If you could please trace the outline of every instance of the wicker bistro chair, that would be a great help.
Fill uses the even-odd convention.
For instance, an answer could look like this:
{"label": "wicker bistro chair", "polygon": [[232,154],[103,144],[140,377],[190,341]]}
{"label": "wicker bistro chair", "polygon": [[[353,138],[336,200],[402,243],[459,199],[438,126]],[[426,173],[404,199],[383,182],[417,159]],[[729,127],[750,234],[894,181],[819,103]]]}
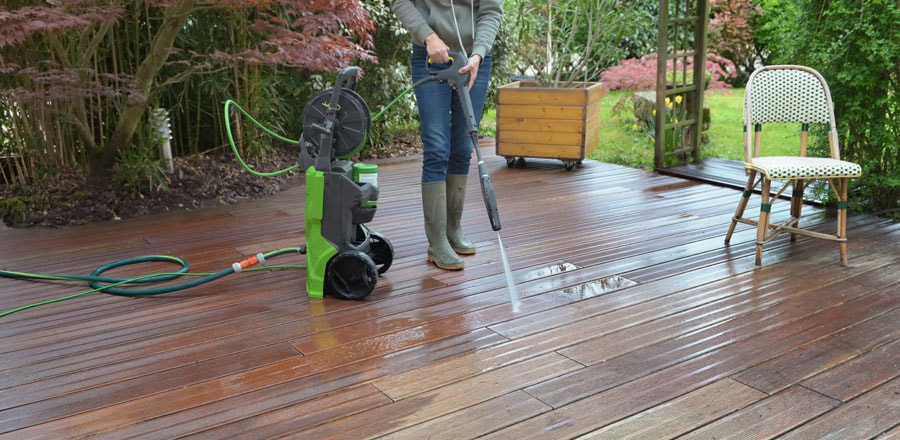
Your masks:
{"label": "wicker bistro chair", "polygon": [[[756,265],[761,265],[763,245],[782,232],[789,232],[793,242],[798,234],[839,242],[841,266],[847,266],[846,231],[848,188],[849,179],[861,176],[861,167],[857,164],[841,160],[830,91],[824,78],[814,69],[793,65],[776,65],[760,68],[752,73],[746,86],[743,117],[744,122],[745,170],[748,176],[747,184],[737,207],[725,239],[728,244],[738,222],[756,226],[758,230],[756,244]],[[837,226],[834,235],[801,228],[799,224],[805,187],[813,180],[826,181],[837,198]],[[770,123],[800,123],[801,128],[798,156],[765,156],[761,139],[763,125]],[[830,158],[806,157],[810,124],[822,124],[826,127],[830,148]],[[779,223],[773,223],[770,218],[772,205],[791,186],[790,217]],[[761,194],[759,219],[745,218],[744,211],[751,195],[758,188]],[[785,181],[784,185],[773,197],[771,187],[772,181]]]}

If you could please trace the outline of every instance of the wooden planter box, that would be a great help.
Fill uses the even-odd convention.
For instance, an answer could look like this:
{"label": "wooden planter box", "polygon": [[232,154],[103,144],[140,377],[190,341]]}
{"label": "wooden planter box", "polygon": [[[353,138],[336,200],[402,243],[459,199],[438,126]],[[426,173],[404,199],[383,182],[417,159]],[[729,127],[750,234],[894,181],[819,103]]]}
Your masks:
{"label": "wooden planter box", "polygon": [[605,92],[601,83],[588,83],[568,88],[552,88],[542,87],[535,81],[519,81],[498,87],[497,94],[496,154],[507,158],[507,165],[512,165],[516,158],[545,158],[562,160],[569,171],[599,146],[600,119],[600,104]]}

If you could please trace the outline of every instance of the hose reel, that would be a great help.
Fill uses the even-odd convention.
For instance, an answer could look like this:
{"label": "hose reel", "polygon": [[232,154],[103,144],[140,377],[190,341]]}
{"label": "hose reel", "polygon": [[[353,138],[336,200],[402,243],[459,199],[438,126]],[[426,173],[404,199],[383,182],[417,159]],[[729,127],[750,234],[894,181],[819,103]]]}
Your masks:
{"label": "hose reel", "polygon": [[[304,133],[301,137],[302,146],[313,161],[318,157],[323,137],[318,135],[326,131],[330,131],[332,158],[343,159],[348,159],[358,152],[364,144],[371,128],[372,123],[370,110],[361,96],[353,90],[345,87],[339,87],[336,92],[333,88],[318,92],[308,100],[301,114],[301,121]],[[333,127],[329,128],[322,126],[322,121],[326,121],[328,115],[331,110],[336,111]],[[313,135],[307,136],[307,132]]]}

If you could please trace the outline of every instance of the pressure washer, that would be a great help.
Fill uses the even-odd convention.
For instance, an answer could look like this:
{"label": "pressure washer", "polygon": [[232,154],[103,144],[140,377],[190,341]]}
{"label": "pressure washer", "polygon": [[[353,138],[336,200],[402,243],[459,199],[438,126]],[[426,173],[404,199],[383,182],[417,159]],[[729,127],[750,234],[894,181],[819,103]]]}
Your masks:
{"label": "pressure washer", "polygon": [[305,171],[305,234],[307,254],[307,296],[319,298],[328,293],[347,299],[363,299],[374,289],[379,275],[387,271],[393,260],[393,247],[387,238],[365,226],[374,216],[378,199],[377,165],[354,163],[349,160],[364,144],[372,122],[370,113],[365,101],[353,90],[359,71],[355,66],[341,69],[334,88],[315,94],[307,103],[301,115],[303,131],[300,137],[300,165]]}
{"label": "pressure washer", "polygon": [[[354,89],[360,69],[348,66],[339,72],[334,87],[315,94],[307,102],[301,114],[302,133],[297,141],[300,151],[297,165],[275,172],[261,173],[251,169],[239,156],[230,128],[229,109],[235,103],[229,99],[225,104],[227,134],[238,160],[247,170],[257,175],[274,176],[300,168],[305,170],[305,246],[285,248],[248,258],[218,272],[206,274],[190,274],[188,262],[178,257],[162,256],[146,256],[120,260],[100,267],[87,276],[59,274],[37,274],[0,270],[0,276],[27,279],[88,281],[93,290],[21,307],[0,313],[0,317],[25,309],[73,298],[98,291],[125,296],[142,296],[168,293],[202,284],[230,274],[251,270],[276,256],[291,253],[305,254],[307,261],[307,295],[318,299],[328,293],[345,299],[361,300],[370,294],[376,285],[378,276],[386,272],[393,262],[394,250],[387,237],[365,226],[374,218],[379,193],[377,183],[377,164],[354,163],[350,160],[363,146],[372,124],[372,116],[364,100]],[[413,84],[385,108],[382,113],[417,86],[429,81],[437,81],[456,88],[476,156],[482,194],[492,229],[498,232],[501,228],[499,214],[492,184],[478,146],[478,130],[468,88],[470,75],[458,73],[467,64],[467,55],[456,53],[451,55],[451,67],[439,70],[429,70],[429,76]],[[105,277],[102,273],[114,268],[148,261],[171,262],[182,266],[178,271],[131,278]],[[159,288],[137,289],[124,287],[128,285],[163,282],[187,275],[199,276],[194,281]],[[282,141],[296,142],[273,133],[237,106],[249,118],[267,133]]]}

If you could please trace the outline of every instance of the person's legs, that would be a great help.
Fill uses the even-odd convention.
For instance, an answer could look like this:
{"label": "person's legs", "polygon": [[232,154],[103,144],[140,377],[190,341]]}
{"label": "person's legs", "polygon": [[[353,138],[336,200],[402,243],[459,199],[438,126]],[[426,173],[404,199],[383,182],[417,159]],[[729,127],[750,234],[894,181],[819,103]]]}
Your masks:
{"label": "person's legs", "polygon": [[[419,113],[421,135],[423,144],[423,163],[421,184],[425,231],[429,244],[427,253],[429,262],[433,262],[437,267],[448,270],[458,270],[464,268],[464,263],[456,254],[447,240],[447,205],[445,180],[450,149],[450,105],[452,89],[447,85],[433,81],[420,84],[415,91]],[[427,54],[424,48],[414,45],[411,60],[412,79],[415,82],[428,76]],[[434,65],[435,70],[448,67],[444,65]]]}
{"label": "person's legs", "polygon": [[428,242],[427,259],[441,269],[450,270],[456,270],[463,269],[465,264],[458,256],[450,245],[447,236],[447,214],[446,181],[441,181],[421,183],[423,209],[424,217],[424,226]]}
{"label": "person's legs", "polygon": [[448,174],[446,176],[447,223],[446,228],[446,235],[451,248],[458,254],[467,255],[471,255],[476,253],[476,247],[465,235],[461,227],[461,220],[464,207],[468,176],[467,174]]}
{"label": "person's legs", "polygon": [[[452,89],[446,84],[442,84],[436,81],[428,81],[416,87],[415,92],[419,114],[420,127],[423,146],[423,169],[421,179],[422,183],[440,181],[444,181],[449,159],[451,130],[450,117],[452,94]],[[412,81],[416,82],[429,76],[426,51],[423,47],[414,45],[411,60]],[[436,64],[431,67],[436,70],[449,67],[449,64],[443,65]]]}

